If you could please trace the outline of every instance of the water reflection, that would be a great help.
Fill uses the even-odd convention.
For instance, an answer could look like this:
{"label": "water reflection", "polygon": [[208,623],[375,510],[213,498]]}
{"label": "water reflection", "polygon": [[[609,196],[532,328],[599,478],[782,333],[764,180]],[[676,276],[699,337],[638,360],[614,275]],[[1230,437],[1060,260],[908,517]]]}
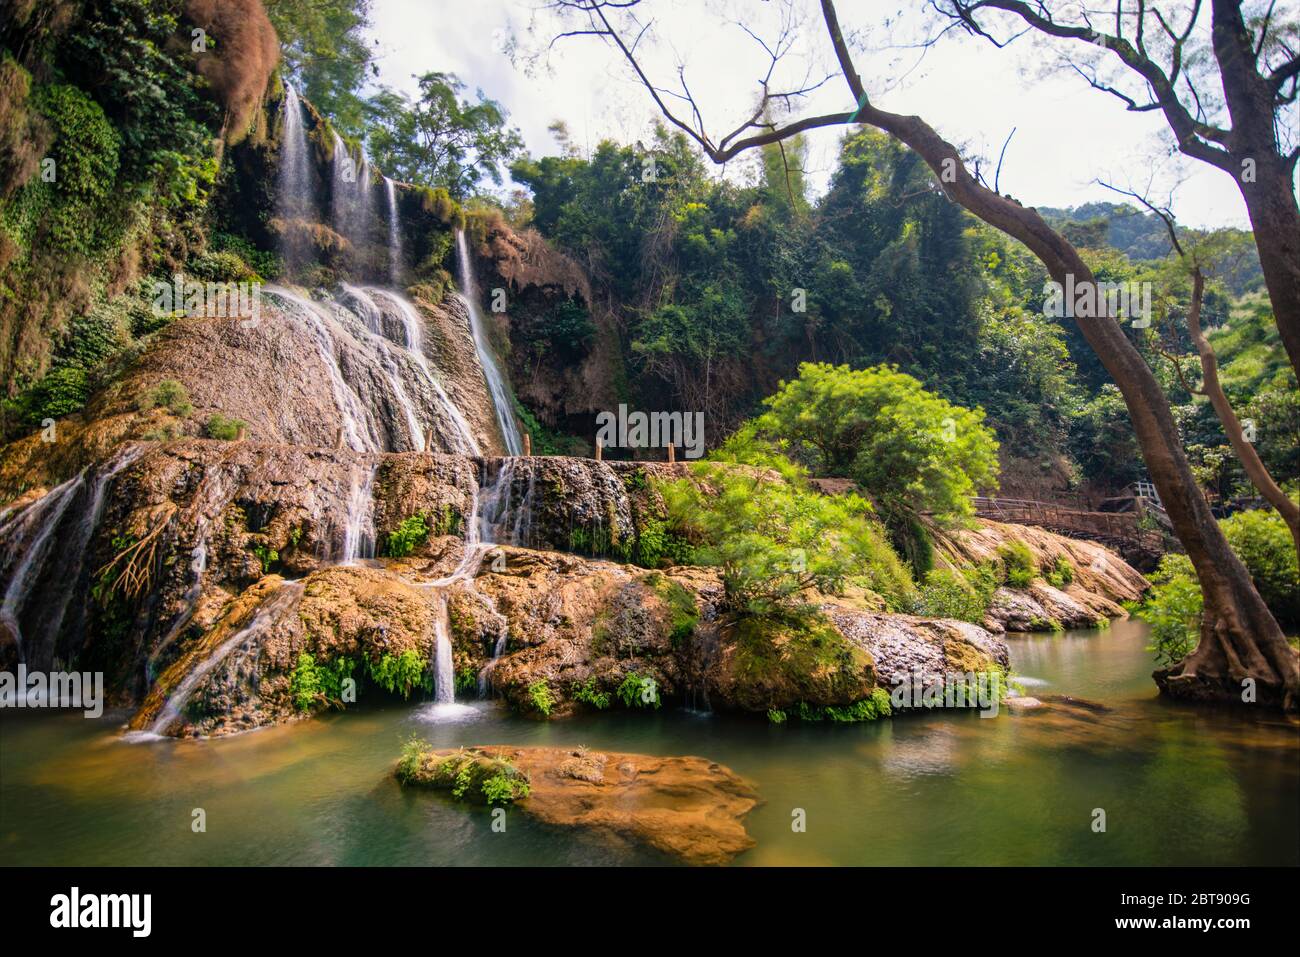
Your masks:
{"label": "water reflection", "polygon": [[[1025,689],[1050,704],[1046,710],[988,718],[935,711],[865,725],[783,724],[716,715],[707,721],[686,712],[606,713],[551,724],[519,719],[491,701],[462,706],[453,714],[424,705],[361,706],[342,714],[219,740],[122,742],[113,721],[92,722],[70,715],[6,712],[0,720],[0,861],[6,863],[161,864],[448,864],[665,863],[663,858],[607,838],[544,827],[512,810],[506,835],[492,833],[488,811],[461,808],[433,795],[401,790],[390,776],[401,745],[414,732],[440,748],[471,744],[567,745],[658,754],[698,754],[718,761],[754,781],[764,801],[746,822],[757,843],[737,864],[1300,864],[1300,726],[1282,718],[1199,710],[1156,699],[1143,625],[1120,622],[1107,631],[1012,637],[1013,668],[1044,683]],[[207,833],[191,833],[191,811],[200,806],[207,812]],[[1106,832],[1091,828],[1097,808],[1106,811]],[[796,810],[808,821],[806,833],[790,828]]]}

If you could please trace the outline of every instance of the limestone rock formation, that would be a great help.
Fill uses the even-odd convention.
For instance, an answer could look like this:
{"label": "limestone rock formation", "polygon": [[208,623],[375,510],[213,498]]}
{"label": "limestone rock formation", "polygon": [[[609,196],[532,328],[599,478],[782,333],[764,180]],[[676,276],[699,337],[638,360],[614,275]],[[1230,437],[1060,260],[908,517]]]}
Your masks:
{"label": "limestone rock formation", "polygon": [[486,746],[466,749],[427,751],[398,766],[398,776],[404,783],[455,793],[458,779],[465,783],[460,798],[486,804],[482,783],[493,778],[526,782],[526,793],[512,802],[529,815],[553,826],[586,828],[653,848],[690,865],[722,865],[755,844],[744,828],[745,816],[760,802],[754,786],[724,766],[697,756],[667,757],[561,748]]}

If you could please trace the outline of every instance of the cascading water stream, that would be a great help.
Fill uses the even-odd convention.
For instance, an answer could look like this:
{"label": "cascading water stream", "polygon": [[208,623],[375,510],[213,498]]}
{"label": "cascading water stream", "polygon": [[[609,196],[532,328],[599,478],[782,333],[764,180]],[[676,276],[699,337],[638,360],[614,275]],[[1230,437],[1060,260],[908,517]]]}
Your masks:
{"label": "cascading water stream", "polygon": [[180,715],[181,711],[198,685],[237,648],[249,641],[258,639],[266,629],[272,625],[291,603],[299,598],[303,590],[302,582],[286,581],[258,608],[249,624],[224,641],[200,664],[189,672],[168,698],[155,720],[148,729],[147,736],[161,736]]}
{"label": "cascading water stream", "polygon": [[[444,705],[454,702],[454,671],[446,602],[446,590],[460,582],[486,603],[498,620],[499,630],[491,659],[478,676],[479,696],[485,696],[490,686],[490,677],[494,664],[505,653],[508,636],[508,622],[497,611],[491,599],[476,590],[474,581],[484,560],[498,545],[519,543],[519,533],[528,528],[535,474],[528,459],[509,457],[499,459],[495,474],[488,483],[488,466],[486,460],[471,493],[470,513],[465,525],[465,549],[456,568],[448,576],[423,584],[435,595],[435,627],[436,655],[434,664],[435,703]],[[521,503],[515,505],[513,491],[521,462],[528,471],[527,491]]]}
{"label": "cascading water stream", "polygon": [[[282,106],[282,121],[279,171],[277,189],[277,204],[279,217],[286,224],[296,221],[315,219],[307,141],[303,117],[303,106],[295,88],[285,82]],[[307,253],[291,228],[281,234],[279,246],[282,256],[290,266],[297,265]]]}
{"label": "cascading water stream", "polygon": [[375,553],[375,536],[373,516],[373,484],[378,469],[378,465],[369,465],[363,479],[354,478],[349,500],[342,547],[342,563],[348,566],[361,558],[373,558]]}
{"label": "cascading water stream", "polygon": [[67,510],[85,485],[86,470],[84,468],[78,475],[55,487],[20,515],[12,518],[5,528],[8,533],[14,525],[20,536],[10,546],[15,548],[26,547],[22,557],[11,575],[0,606],[0,628],[5,628],[12,632],[20,663],[26,660],[20,622],[20,617],[32,589],[40,573],[54,533]]}
{"label": "cascading water stream", "polygon": [[383,314],[368,293],[357,287],[344,283],[342,289],[346,295],[359,308],[351,313],[355,317],[359,316],[365,327],[361,337],[371,353],[377,358],[386,378],[391,395],[402,412],[406,425],[410,447],[413,451],[425,451],[425,436],[423,427],[405,387],[403,371],[400,367],[394,344],[383,336]]}
{"label": "cascading water stream", "polygon": [[389,279],[394,288],[402,288],[403,252],[395,183],[389,176],[383,176],[386,197],[388,218]]}
{"label": "cascading water stream", "polygon": [[454,453],[477,456],[481,454],[479,445],[468,422],[461,411],[451,399],[429,365],[423,350],[422,321],[414,305],[400,295],[392,291],[366,287],[363,291],[371,296],[386,299],[394,308],[403,323],[405,345],[432,391],[437,404],[452,426],[452,431],[446,434]]}
{"label": "cascading water stream", "polygon": [[335,231],[351,240],[357,246],[363,245],[367,239],[372,219],[372,187],[368,160],[362,151],[359,161],[354,159],[349,149],[335,130],[332,137],[333,159],[331,218]]}
{"label": "cascading water stream", "polygon": [[66,579],[70,586],[63,588],[63,595],[53,616],[45,628],[45,639],[49,644],[57,641],[73,593],[79,585],[87,551],[100,520],[108,490],[116,476],[136,461],[146,449],[145,445],[136,444],[119,448],[105,468],[101,469],[92,480],[89,505],[82,515],[64,552],[74,556],[71,572]]}
{"label": "cascading water stream", "polygon": [[471,259],[466,238],[463,230],[457,230],[456,235],[460,284],[462,292],[461,298],[468,313],[474,342],[492,400],[496,417],[508,454],[513,456],[522,455],[523,441],[514,413],[509,391],[487,338],[483,321],[477,302],[478,293]]}
{"label": "cascading water stream", "polygon": [[344,442],[355,451],[376,452],[381,450],[381,444],[377,436],[372,419],[356,393],[347,383],[339,363],[334,333],[328,320],[313,302],[284,287],[270,286],[266,291],[288,303],[293,314],[301,318],[311,333],[330,380],[335,404],[342,420]]}

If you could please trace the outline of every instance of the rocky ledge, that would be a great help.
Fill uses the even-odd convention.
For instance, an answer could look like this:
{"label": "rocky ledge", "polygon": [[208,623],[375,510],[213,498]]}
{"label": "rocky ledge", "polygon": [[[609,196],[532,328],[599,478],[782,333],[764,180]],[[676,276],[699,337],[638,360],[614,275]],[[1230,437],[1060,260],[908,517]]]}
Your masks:
{"label": "rocky ledge", "polygon": [[477,804],[513,804],[532,817],[552,826],[585,828],[658,850],[688,864],[723,865],[755,844],[744,828],[744,818],[760,801],[754,786],[727,768],[699,756],[666,757],[575,749],[532,747],[485,746],[460,749],[411,751],[399,763],[395,774],[403,784],[445,792],[458,799]]}

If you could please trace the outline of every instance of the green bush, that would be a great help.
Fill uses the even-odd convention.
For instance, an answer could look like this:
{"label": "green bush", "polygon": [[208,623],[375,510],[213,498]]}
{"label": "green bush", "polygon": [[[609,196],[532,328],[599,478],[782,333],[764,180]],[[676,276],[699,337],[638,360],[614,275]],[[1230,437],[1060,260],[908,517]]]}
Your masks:
{"label": "green bush", "polygon": [[370,678],[379,687],[391,694],[398,694],[407,699],[417,687],[427,692],[433,690],[434,679],[429,670],[429,662],[423,658],[413,649],[406,649],[397,656],[387,653],[383,654],[377,662],[367,661],[367,670]]}
{"label": "green bush", "polygon": [[20,416],[30,425],[40,425],[45,418],[55,419],[78,411],[84,407],[89,398],[91,389],[89,376],[84,369],[74,366],[65,366],[52,369],[34,386],[25,393],[16,405]]}
{"label": "green bush", "polygon": [[[1300,618],[1296,605],[1300,582],[1297,578],[1297,563],[1289,532],[1280,516],[1272,510],[1258,510],[1238,514],[1220,522],[1231,547],[1245,565],[1261,595],[1283,627],[1294,626]],[[1152,626],[1151,649],[1162,666],[1179,661],[1193,650],[1199,640],[1203,599],[1197,576],[1189,558],[1181,553],[1163,556],[1151,579],[1153,585],[1136,614]]]}
{"label": "green bush", "polygon": [[1280,515],[1271,508],[1237,513],[1219,523],[1230,545],[1246,566],[1261,596],[1281,624],[1292,627],[1300,624],[1300,574],[1297,563],[1297,554],[1290,533]]}
{"label": "green bush", "polygon": [[985,618],[992,589],[984,590],[962,573],[947,569],[935,569],[927,573],[917,605],[917,613],[927,617],[955,619],[980,624]]}
{"label": "green bush", "polygon": [[652,707],[657,709],[662,705],[657,684],[652,677],[643,677],[634,672],[627,672],[615,693],[627,708],[639,708]]}
{"label": "green bush", "polygon": [[219,232],[213,234],[210,241],[210,246],[215,252],[234,254],[254,275],[246,277],[259,280],[280,276],[282,270],[282,263],[276,253],[259,249],[244,237],[226,233]]}
{"label": "green bush", "polygon": [[154,388],[142,396],[139,403],[140,411],[146,411],[159,407],[164,408],[174,415],[185,417],[194,412],[187,389],[178,380],[166,379],[160,381]]}
{"label": "green bush", "polygon": [[352,678],[356,665],[356,660],[344,657],[318,664],[311,654],[304,652],[299,655],[297,664],[291,674],[290,687],[297,708],[301,711],[307,711],[318,701],[341,705],[345,681]]}
{"label": "green bush", "polygon": [[206,433],[210,438],[227,441],[232,441],[238,438],[241,430],[245,428],[246,423],[237,418],[230,418],[218,413],[209,418],[205,426]]}
{"label": "green bush", "polygon": [[1168,554],[1161,558],[1156,570],[1150,577],[1153,586],[1136,614],[1151,625],[1151,643],[1147,650],[1154,652],[1158,665],[1167,666],[1180,660],[1193,650],[1198,642],[1203,601],[1201,590],[1190,559],[1183,554]]}
{"label": "green bush", "polygon": [[385,551],[389,557],[399,558],[408,556],[418,547],[424,544],[429,536],[430,528],[424,513],[418,513],[403,520],[392,533],[388,534]]}
{"label": "green bush", "polygon": [[204,253],[193,258],[187,264],[187,272],[195,278],[207,282],[223,283],[255,280],[259,278],[248,264],[234,251],[217,251]]}
{"label": "green bush", "polygon": [[413,733],[410,738],[403,744],[396,772],[397,778],[405,784],[415,778],[425,753],[431,750],[431,745]]}
{"label": "green bush", "polygon": [[1044,576],[1049,583],[1058,589],[1074,581],[1075,570],[1072,564],[1063,556],[1058,556],[1052,566],[1046,570]]}
{"label": "green bush", "polygon": [[544,678],[530,684],[527,689],[530,701],[534,709],[544,716],[549,716],[552,712],[555,702],[548,684]]}
{"label": "green bush", "polygon": [[836,593],[852,582],[881,595],[890,608],[908,607],[915,598],[911,577],[889,545],[869,503],[857,495],[822,495],[810,486],[806,472],[757,438],[750,427],[732,436],[708,461],[691,466],[695,476],[659,485],[673,523],[695,543],[695,560],[721,569],[725,610],[749,614],[765,614],[797,604],[809,588]]}
{"label": "green bush", "polygon": [[1027,588],[1038,575],[1032,552],[1023,542],[1013,541],[999,546],[997,552],[1001,561],[1006,583],[1013,588]]}
{"label": "green bush", "polygon": [[527,797],[530,793],[530,784],[521,777],[512,777],[504,773],[498,773],[482,781],[481,789],[486,801],[489,806],[498,806]]}
{"label": "green bush", "polygon": [[598,690],[595,677],[591,676],[585,683],[574,683],[571,690],[571,696],[575,701],[586,704],[599,710],[605,710],[610,706],[611,700],[609,693]]}

